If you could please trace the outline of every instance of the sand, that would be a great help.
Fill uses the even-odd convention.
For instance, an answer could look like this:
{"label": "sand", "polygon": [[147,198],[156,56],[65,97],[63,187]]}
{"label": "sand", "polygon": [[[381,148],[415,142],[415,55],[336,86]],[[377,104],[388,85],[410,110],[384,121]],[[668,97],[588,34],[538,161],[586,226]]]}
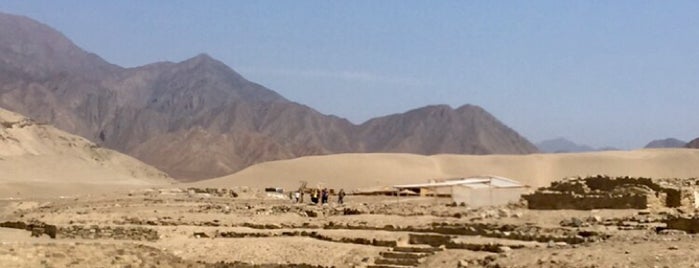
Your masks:
{"label": "sand", "polygon": [[102,148],[84,138],[66,133],[51,126],[36,123],[18,114],[0,109],[0,198],[44,197],[80,194],[87,194],[171,184],[175,182],[164,173],[133,158],[117,152]]}
{"label": "sand", "polygon": [[560,154],[494,155],[479,156],[471,155],[440,155],[428,156],[408,154],[345,154],[305,157],[289,160],[268,162],[252,166],[229,176],[202,181],[193,185],[208,187],[221,187],[240,186],[297,188],[301,180],[308,181],[310,186],[321,185],[334,188],[352,189],[410,183],[421,183],[433,179],[455,178],[479,175],[493,175],[506,177],[517,180],[532,187],[546,186],[552,181],[566,177],[604,174],[612,176],[640,176],[658,178],[680,178],[699,177],[699,150],[687,149],[647,149],[643,150]]}
{"label": "sand", "polygon": [[[369,267],[400,247],[425,249],[431,247],[422,242],[411,242],[410,236],[425,235],[449,238],[453,245],[424,257],[421,263],[409,267],[690,267],[699,267],[698,245],[699,236],[678,231],[657,233],[656,228],[664,226],[662,220],[680,210],[663,208],[644,210],[530,210],[520,206],[513,206],[476,209],[451,205],[448,198],[407,197],[400,200],[390,197],[349,196],[347,204],[341,205],[333,202],[324,206],[292,203],[288,201],[254,195],[219,197],[206,194],[192,194],[185,190],[162,189],[158,191],[135,191],[131,194],[114,194],[66,199],[7,201],[0,200],[0,216],[4,221],[43,222],[57,226],[59,230],[55,240],[47,236],[31,237],[29,231],[0,227],[0,263],[7,267],[256,267],[309,267],[314,264],[329,267]],[[122,237],[110,236],[118,228],[157,231],[157,238],[145,240],[136,235]],[[581,231],[601,234],[594,239],[583,243],[553,243]],[[444,232],[428,226],[446,226],[462,226],[456,230],[466,230],[473,227],[486,230],[478,234]],[[521,236],[504,235],[506,226],[535,237],[537,241]],[[586,222],[588,226],[574,227],[561,224],[574,217]],[[497,253],[493,251],[492,245],[508,246],[507,250]],[[80,236],[71,236],[68,230],[87,230]],[[344,214],[345,209],[361,211],[361,214]],[[306,216],[305,211],[315,211],[317,216]]]}

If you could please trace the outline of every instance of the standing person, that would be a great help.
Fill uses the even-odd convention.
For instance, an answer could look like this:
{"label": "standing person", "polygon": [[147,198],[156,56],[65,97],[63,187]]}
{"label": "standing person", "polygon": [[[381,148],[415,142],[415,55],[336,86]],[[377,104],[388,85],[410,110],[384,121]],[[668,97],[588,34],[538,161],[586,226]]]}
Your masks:
{"label": "standing person", "polygon": [[301,193],[298,191],[297,190],[294,194],[295,200],[296,203],[300,203],[300,201]]}
{"label": "standing person", "polygon": [[317,204],[319,200],[318,201],[319,196],[319,192],[318,189],[314,189],[312,193],[311,200],[314,204]]}
{"label": "standing person", "polygon": [[340,189],[340,190],[338,194],[338,202],[339,204],[343,204],[344,202],[345,193],[343,189]]}
{"label": "standing person", "polygon": [[326,204],[328,200],[328,192],[327,188],[324,188],[322,191],[322,204]]}

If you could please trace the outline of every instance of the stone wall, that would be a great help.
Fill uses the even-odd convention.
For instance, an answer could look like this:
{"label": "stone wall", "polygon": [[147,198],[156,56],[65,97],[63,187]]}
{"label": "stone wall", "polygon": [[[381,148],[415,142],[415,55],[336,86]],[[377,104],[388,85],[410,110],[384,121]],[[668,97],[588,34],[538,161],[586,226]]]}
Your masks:
{"label": "stone wall", "polygon": [[688,233],[699,233],[699,218],[695,217],[670,217],[664,221],[667,225],[666,229],[671,229],[682,230]]}
{"label": "stone wall", "polygon": [[580,209],[584,210],[599,209],[644,209],[648,207],[648,197],[645,195],[586,195],[566,193],[556,192],[538,192],[533,194],[524,196],[527,201],[530,209]]}
{"label": "stone wall", "polygon": [[45,234],[52,238],[56,238],[57,230],[56,226],[37,221],[31,221],[27,223],[19,221],[8,221],[6,222],[0,223],[0,227],[8,228],[21,229],[26,230],[31,232],[31,236],[35,237],[39,237]]}
{"label": "stone wall", "polygon": [[60,227],[58,230],[58,237],[63,238],[99,239],[137,240],[142,241],[155,241],[159,239],[158,231],[151,229],[142,227],[102,226],[93,225],[89,226],[75,225],[70,226]]}
{"label": "stone wall", "polygon": [[569,178],[554,182],[548,187],[541,188],[532,194],[524,195],[523,198],[528,201],[528,208],[533,209],[581,209],[585,210],[594,209],[644,209],[654,207],[695,207],[694,193],[697,187],[696,179],[666,179],[658,180],[646,178],[598,176],[584,178]]}

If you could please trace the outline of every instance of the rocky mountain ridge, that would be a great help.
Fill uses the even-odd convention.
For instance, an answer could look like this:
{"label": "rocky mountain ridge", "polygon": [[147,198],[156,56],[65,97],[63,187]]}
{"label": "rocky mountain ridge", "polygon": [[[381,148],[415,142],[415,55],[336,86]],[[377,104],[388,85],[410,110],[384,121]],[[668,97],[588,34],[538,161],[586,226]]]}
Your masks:
{"label": "rocky mountain ridge", "polygon": [[667,139],[662,139],[654,140],[648,143],[644,148],[682,148],[686,146],[687,142],[673,138],[665,138]]}
{"label": "rocky mountain ridge", "polygon": [[472,154],[516,154],[536,152],[536,148],[524,138],[478,106],[467,105],[454,109],[447,106],[430,106],[403,113],[373,119],[357,126],[345,119],[320,113],[309,107],[289,101],[275,92],[248,80],[221,62],[205,54],[178,63],[164,62],[132,68],[123,68],[109,63],[97,56],[82,50],[61,34],[47,26],[27,18],[0,13],[0,106],[32,117],[110,148],[126,153],[181,179],[202,179],[229,174],[255,163],[301,156],[353,152],[399,152],[429,154],[449,153]]}

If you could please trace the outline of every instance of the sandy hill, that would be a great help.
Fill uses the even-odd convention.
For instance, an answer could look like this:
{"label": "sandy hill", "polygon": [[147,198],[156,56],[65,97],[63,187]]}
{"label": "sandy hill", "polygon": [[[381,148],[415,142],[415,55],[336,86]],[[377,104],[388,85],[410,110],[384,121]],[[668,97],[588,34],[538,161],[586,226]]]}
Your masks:
{"label": "sandy hill", "polygon": [[464,155],[443,155],[427,156],[407,154],[346,154],[305,157],[289,160],[268,162],[256,165],[229,176],[198,182],[201,186],[222,186],[243,185],[259,187],[279,186],[291,189],[298,187],[299,180],[306,180],[310,185],[323,184],[329,187],[351,189],[396,184],[425,182],[429,179],[461,177],[475,175],[496,175],[512,178],[534,187],[544,186],[555,180],[565,177],[604,174],[615,176],[676,177],[699,177],[699,150],[675,149],[653,149],[651,150],[593,152],[585,153],[513,155],[488,155],[484,156]]}
{"label": "sandy hill", "polygon": [[0,108],[0,197],[54,196],[91,193],[118,189],[139,188],[173,183],[172,179],[165,174],[135,159],[111,150],[101,148],[86,139],[60,131],[51,126],[39,124],[18,114]]}
{"label": "sandy hill", "polygon": [[273,91],[246,79],[225,64],[205,54],[178,63],[162,62],[134,68],[125,68],[111,64],[96,55],[82,50],[63,35],[48,26],[24,17],[0,13],[0,106],[48,123],[68,132],[84,137],[100,145],[131,155],[180,179],[211,178],[233,173],[255,163],[313,155],[359,152],[393,152],[426,154],[445,153],[472,154],[510,153],[515,154],[536,152],[536,148],[524,138],[479,107],[467,105],[456,109],[446,106],[431,106],[371,120],[361,125],[355,125],[343,118],[322,114],[311,108],[288,100]]}

